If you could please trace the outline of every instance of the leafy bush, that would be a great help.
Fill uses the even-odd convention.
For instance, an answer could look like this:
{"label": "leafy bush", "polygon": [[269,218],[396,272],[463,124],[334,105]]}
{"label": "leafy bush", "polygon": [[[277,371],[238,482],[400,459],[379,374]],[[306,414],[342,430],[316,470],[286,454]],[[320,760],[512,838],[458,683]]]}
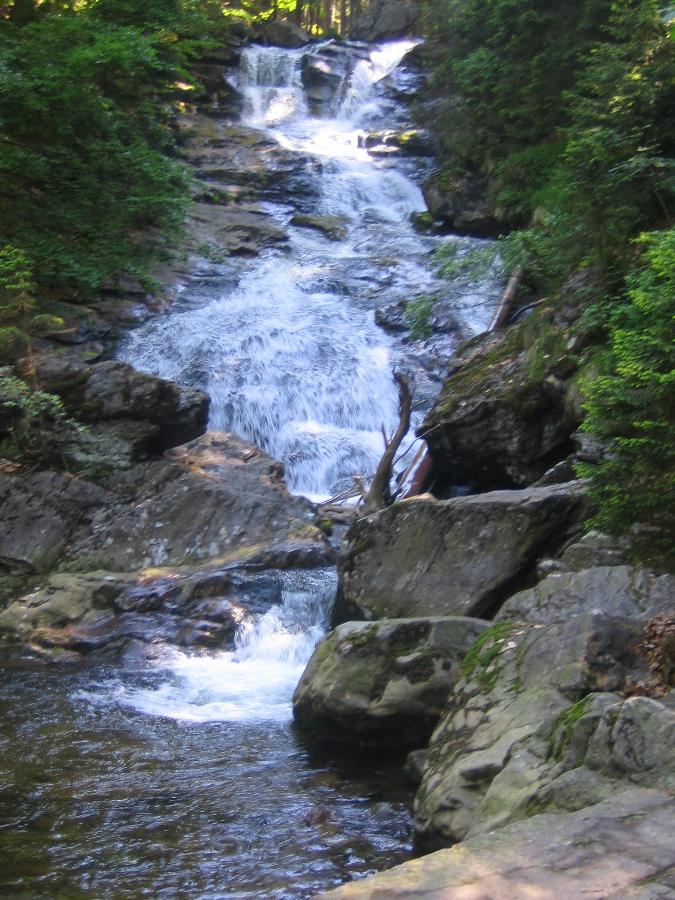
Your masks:
{"label": "leafy bush", "polygon": [[584,429],[608,444],[608,455],[600,464],[580,466],[581,474],[591,479],[591,496],[598,508],[593,525],[611,532],[623,533],[636,523],[643,528],[642,543],[650,555],[669,550],[671,554],[675,539],[673,512],[675,505],[675,319],[673,315],[673,299],[675,295],[675,228],[644,235],[638,241],[643,254],[640,265],[627,280],[627,303],[620,305],[613,315],[610,328],[612,373],[598,377],[587,385],[587,416]]}
{"label": "leafy bush", "polygon": [[31,266],[26,254],[18,247],[7,245],[0,248],[0,322],[10,322],[23,319],[34,306],[34,289]]}

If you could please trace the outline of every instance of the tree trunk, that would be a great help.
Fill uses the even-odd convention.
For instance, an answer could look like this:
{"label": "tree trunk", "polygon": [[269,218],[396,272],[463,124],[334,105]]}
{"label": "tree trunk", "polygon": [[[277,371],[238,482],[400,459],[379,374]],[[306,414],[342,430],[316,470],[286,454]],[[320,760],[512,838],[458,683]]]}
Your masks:
{"label": "tree trunk", "polygon": [[333,0],[324,0],[324,32],[327,33],[331,31],[333,27]]}

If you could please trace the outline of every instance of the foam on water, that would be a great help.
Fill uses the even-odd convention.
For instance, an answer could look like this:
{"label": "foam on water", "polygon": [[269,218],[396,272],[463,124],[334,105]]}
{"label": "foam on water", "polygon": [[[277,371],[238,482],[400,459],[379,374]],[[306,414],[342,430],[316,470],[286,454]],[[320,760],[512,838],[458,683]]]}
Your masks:
{"label": "foam on water", "polygon": [[122,682],[107,682],[94,690],[80,691],[75,699],[96,704],[115,702],[144,714],[164,717],[179,721],[202,723],[218,721],[236,722],[285,721],[290,717],[292,693],[316,644],[324,633],[336,586],[336,576],[333,568],[303,572],[278,572],[282,588],[282,602],[261,615],[246,619],[239,628],[233,651],[208,654],[190,654],[173,647],[167,647],[161,659],[153,663],[159,679],[149,687],[131,686]]}

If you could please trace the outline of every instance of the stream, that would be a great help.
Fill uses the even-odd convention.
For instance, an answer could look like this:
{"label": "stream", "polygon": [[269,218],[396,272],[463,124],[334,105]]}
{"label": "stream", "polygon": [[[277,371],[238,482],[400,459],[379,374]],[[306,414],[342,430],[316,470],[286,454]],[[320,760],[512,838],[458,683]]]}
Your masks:
{"label": "stream", "polygon": [[[402,862],[410,853],[410,792],[397,765],[378,755],[352,755],[316,749],[292,730],[290,697],[313,648],[326,629],[336,585],[335,571],[278,573],[282,602],[240,628],[233,651],[193,656],[168,646],[162,658],[142,671],[4,672],[0,706],[0,895],[10,897],[116,897],[301,898]],[[264,130],[286,150],[312,160],[313,181],[303,198],[263,197],[262,206],[290,235],[286,245],[245,261],[214,263],[185,277],[175,305],[129,333],[118,354],[137,368],[205,389],[212,399],[210,429],[235,431],[284,462],[289,489],[319,502],[350,486],[353,475],[371,475],[383,450],[381,427],[391,433],[399,420],[395,369],[410,371],[420,387],[414,426],[440,385],[424,358],[451,354],[455,337],[444,335],[416,345],[378,327],[374,310],[440,288],[428,257],[442,239],[416,233],[410,214],[426,210],[420,187],[430,161],[368,152],[367,132],[406,125],[406,108],[396,99],[397,65],[415,42],[401,41],[372,48],[356,48],[332,99],[319,110],[309,106],[300,75],[307,48],[246,47],[235,82],[244,99],[243,124]],[[486,329],[499,284],[489,281],[451,285],[458,333],[467,336]],[[290,222],[296,212],[338,217],[346,232],[342,241]],[[479,242],[454,237],[462,252]],[[408,458],[414,450],[414,435],[408,436]]]}

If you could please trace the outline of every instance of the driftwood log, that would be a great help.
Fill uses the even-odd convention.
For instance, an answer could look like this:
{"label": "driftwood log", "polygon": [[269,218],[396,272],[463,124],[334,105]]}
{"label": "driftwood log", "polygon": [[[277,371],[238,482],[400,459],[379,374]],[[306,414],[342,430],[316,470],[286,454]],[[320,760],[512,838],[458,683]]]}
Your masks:
{"label": "driftwood log", "polygon": [[408,378],[397,372],[394,377],[398,385],[399,391],[399,423],[393,435],[386,443],[385,451],[379,463],[364,502],[363,514],[366,515],[383,508],[392,502],[390,485],[393,474],[393,467],[396,454],[410,427],[412,404],[412,395]]}

